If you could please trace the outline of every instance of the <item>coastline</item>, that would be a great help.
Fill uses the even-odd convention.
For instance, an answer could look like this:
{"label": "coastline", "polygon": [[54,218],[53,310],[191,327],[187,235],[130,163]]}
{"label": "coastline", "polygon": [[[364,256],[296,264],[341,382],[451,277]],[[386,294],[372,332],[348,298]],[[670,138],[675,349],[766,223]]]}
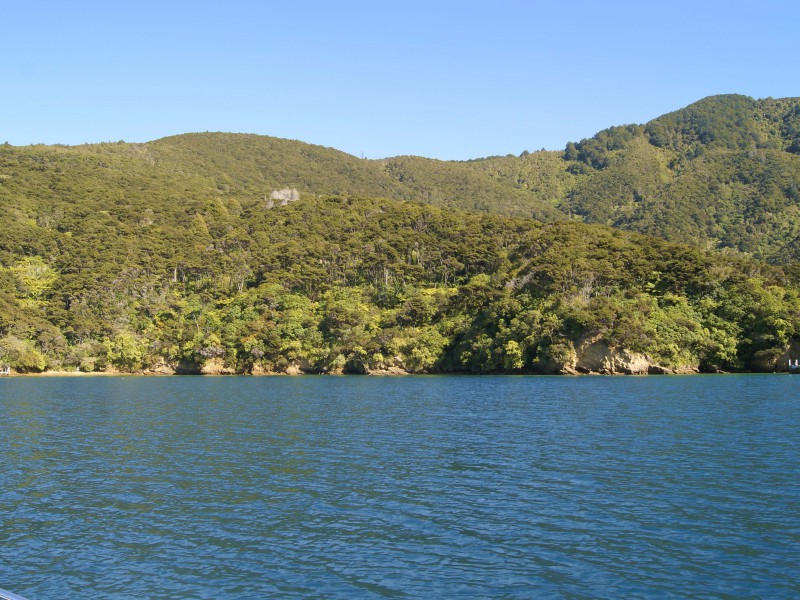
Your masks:
{"label": "coastline", "polygon": [[113,371],[96,371],[92,372],[54,370],[50,371],[18,373],[11,372],[0,379],[17,378],[94,378],[135,377],[292,377],[310,376],[329,377],[370,377],[415,377],[440,376],[495,377],[499,376],[508,377],[522,376],[539,377],[621,377],[676,376],[740,375],[757,374],[789,375],[794,374],[787,370],[759,371],[726,371],[704,372],[693,370],[660,371],[647,373],[605,372],[589,371],[585,372],[567,371],[546,373],[539,371],[473,373],[461,371],[443,372],[420,372],[416,373],[398,370],[378,370],[365,373],[351,372],[327,372],[323,373],[307,372],[298,370],[289,372],[264,372],[252,373],[220,372],[206,373],[166,372],[162,370],[148,370],[131,372]]}

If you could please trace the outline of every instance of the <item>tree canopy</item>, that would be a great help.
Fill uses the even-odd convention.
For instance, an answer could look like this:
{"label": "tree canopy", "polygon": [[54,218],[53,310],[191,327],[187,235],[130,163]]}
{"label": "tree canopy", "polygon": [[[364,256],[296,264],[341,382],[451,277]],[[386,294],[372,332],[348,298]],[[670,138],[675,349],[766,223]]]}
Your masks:
{"label": "tree canopy", "polygon": [[[407,156],[371,161],[299,142],[239,134],[189,134],[142,144],[117,143],[79,146],[0,146],[0,202],[5,220],[0,237],[0,362],[20,371],[55,369],[195,372],[213,367],[227,372],[368,371],[562,372],[584,345],[599,343],[641,354],[660,370],[772,369],[798,336],[798,242],[800,235],[799,101],[723,96],[708,99],[645,124],[613,127],[557,152],[538,152],[455,163]],[[293,201],[275,203],[273,192],[285,189]]]}

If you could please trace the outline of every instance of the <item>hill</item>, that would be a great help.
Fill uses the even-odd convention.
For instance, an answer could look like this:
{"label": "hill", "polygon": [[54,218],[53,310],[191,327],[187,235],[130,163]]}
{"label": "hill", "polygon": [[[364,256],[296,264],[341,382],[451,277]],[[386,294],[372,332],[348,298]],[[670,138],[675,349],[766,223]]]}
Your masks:
{"label": "hill", "polygon": [[271,138],[217,134],[196,134],[164,139],[145,146],[172,170],[221,175],[221,183],[251,196],[286,185],[307,193],[368,195],[422,201],[436,206],[535,218],[547,222],[569,219],[605,224],[711,249],[743,254],[782,265],[798,259],[800,245],[800,100],[794,98],[757,100],[736,94],[708,98],[645,124],[610,127],[591,138],[567,145],[564,153],[544,151],[466,161],[443,161],[410,156],[366,161],[331,149]]}
{"label": "hill", "polygon": [[[109,203],[107,192],[76,199],[60,185],[40,204],[16,207],[15,219],[0,238],[0,361],[23,373],[44,370],[259,373],[264,372],[655,372],[781,368],[792,352],[800,327],[798,276],[793,270],[743,262],[602,226],[573,223],[540,224],[531,220],[439,209],[422,203],[338,196],[310,197],[269,208],[265,200],[236,199],[219,193],[204,199],[194,195],[210,182],[187,175],[165,193],[155,181],[151,187],[129,184],[130,191]],[[114,181],[112,162],[106,162],[107,178]],[[34,207],[40,216],[23,218]]]}
{"label": "hill", "polygon": [[270,137],[241,134],[204,133],[180,135],[145,144],[146,152],[160,165],[172,171],[216,175],[221,189],[255,198],[286,186],[296,189],[302,194],[362,195],[421,201],[438,206],[537,218],[541,220],[560,220],[565,216],[555,207],[563,192],[560,186],[569,178],[557,153],[541,153],[511,166],[515,173],[528,173],[535,179],[529,189],[512,183],[506,159],[488,159],[484,161],[443,161],[410,156],[376,160],[360,159],[334,149]]}
{"label": "hill", "polygon": [[559,208],[576,213],[586,222],[602,223],[704,247],[743,253],[775,263],[787,263],[797,259],[800,228],[800,105],[799,99],[759,100],[733,95],[712,97],[642,125],[611,128],[577,144],[568,144],[565,154],[570,170],[584,175],[568,193]]}
{"label": "hill", "polygon": [[38,193],[36,185],[51,186],[47,178],[56,174],[54,193],[62,185],[72,185],[73,190],[91,195],[99,190],[136,195],[136,188],[166,191],[179,181],[183,193],[196,197],[221,196],[250,202],[283,188],[297,189],[301,195],[356,195],[424,202],[435,206],[532,218],[546,222],[572,220],[610,225],[704,248],[749,256],[781,265],[798,260],[800,249],[800,99],[754,99],[739,95],[712,96],[645,124],[610,127],[587,139],[567,144],[563,152],[543,151],[465,161],[445,161],[409,156],[367,161],[330,148],[263,136],[239,134],[205,133],[180,135],[143,144],[104,144],[69,147],[5,148],[2,173],[7,190],[23,199]]}
{"label": "hill", "polygon": [[262,372],[291,371],[648,372],[776,368],[798,354],[798,176],[798,101],[723,96],[708,99],[645,124],[611,128],[558,151],[454,162],[408,157],[366,161],[332,149],[268,137],[237,134],[187,134],[143,144],[116,143],[78,146],[0,146],[0,361],[21,372],[46,369]]}

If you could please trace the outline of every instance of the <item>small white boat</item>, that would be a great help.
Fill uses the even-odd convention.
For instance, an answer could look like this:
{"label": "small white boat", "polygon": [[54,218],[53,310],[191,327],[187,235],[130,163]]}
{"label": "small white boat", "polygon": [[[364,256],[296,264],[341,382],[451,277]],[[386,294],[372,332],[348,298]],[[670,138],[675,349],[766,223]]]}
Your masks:
{"label": "small white boat", "polygon": [[21,596],[15,594],[4,590],[0,588],[0,600],[27,600]]}

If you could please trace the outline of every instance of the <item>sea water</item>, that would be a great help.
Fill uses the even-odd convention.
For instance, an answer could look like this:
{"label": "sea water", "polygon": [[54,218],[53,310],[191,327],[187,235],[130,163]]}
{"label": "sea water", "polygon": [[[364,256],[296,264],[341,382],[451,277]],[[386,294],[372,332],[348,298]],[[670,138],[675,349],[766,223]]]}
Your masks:
{"label": "sea water", "polygon": [[152,599],[371,598],[619,598],[623,597],[784,598],[800,597],[800,379],[780,374],[646,377],[120,377],[10,378],[0,380],[0,586],[35,600],[61,598]]}

